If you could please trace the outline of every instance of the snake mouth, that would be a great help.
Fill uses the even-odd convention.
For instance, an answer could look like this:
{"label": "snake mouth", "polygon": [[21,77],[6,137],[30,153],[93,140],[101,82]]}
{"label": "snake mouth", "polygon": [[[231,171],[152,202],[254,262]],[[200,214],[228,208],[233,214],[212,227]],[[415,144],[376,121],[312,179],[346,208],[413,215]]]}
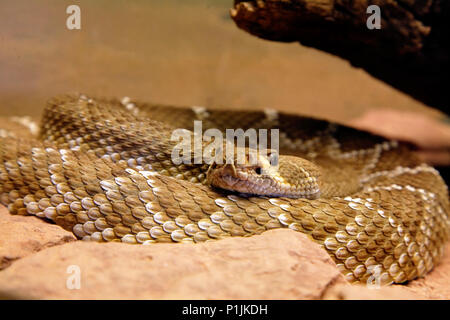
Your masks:
{"label": "snake mouth", "polygon": [[308,190],[300,190],[286,186],[279,185],[275,184],[267,184],[263,185],[249,181],[242,180],[231,176],[223,176],[221,185],[216,186],[224,190],[235,192],[249,196],[280,197],[291,198],[295,198],[316,199],[320,197],[320,192],[319,188]]}
{"label": "snake mouth", "polygon": [[222,178],[222,179],[225,183],[231,187],[233,187],[237,183],[242,180],[238,178],[231,175],[224,175]]}
{"label": "snake mouth", "polygon": [[224,173],[222,169],[215,172],[211,172],[209,179],[210,184],[216,188],[250,196],[280,197],[293,198],[297,198],[316,199],[320,197],[321,193],[317,184],[307,188],[294,186],[278,181],[272,177],[255,177],[252,174],[240,171],[236,174]]}

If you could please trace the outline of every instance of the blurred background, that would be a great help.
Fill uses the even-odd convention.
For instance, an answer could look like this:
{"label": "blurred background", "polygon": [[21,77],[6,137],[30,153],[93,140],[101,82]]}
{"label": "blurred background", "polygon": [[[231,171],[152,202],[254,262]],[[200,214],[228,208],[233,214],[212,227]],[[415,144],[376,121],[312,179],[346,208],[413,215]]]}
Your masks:
{"label": "blurred background", "polygon": [[[187,106],[196,105],[242,109],[271,108],[344,122],[370,109],[379,108],[407,109],[433,114],[432,110],[368,75],[362,70],[351,67],[348,62],[317,50],[303,47],[297,43],[284,44],[258,39],[237,28],[228,15],[234,0],[109,0],[83,1],[37,0],[0,1],[0,116],[21,115],[39,116],[48,98],[61,93],[80,92],[99,96],[120,97],[127,96],[144,101]],[[81,7],[81,30],[67,30],[66,25],[66,7],[75,3]]]}

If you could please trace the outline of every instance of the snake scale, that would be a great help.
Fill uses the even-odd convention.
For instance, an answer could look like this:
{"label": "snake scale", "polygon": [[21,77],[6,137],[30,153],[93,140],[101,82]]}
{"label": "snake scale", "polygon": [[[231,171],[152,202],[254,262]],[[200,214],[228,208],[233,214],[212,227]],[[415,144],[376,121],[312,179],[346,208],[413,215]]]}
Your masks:
{"label": "snake scale", "polygon": [[[0,200],[12,214],[33,215],[50,220],[75,234],[80,239],[102,242],[109,241],[148,244],[160,242],[200,242],[234,236],[250,236],[275,228],[287,228],[307,234],[309,238],[323,246],[348,280],[355,283],[366,281],[376,272],[381,284],[400,283],[423,276],[437,264],[442,254],[450,229],[448,188],[435,169],[419,161],[411,151],[411,146],[321,120],[270,111],[239,111],[173,107],[122,100],[89,98],[83,95],[64,95],[50,99],[44,112],[39,129],[16,119],[0,119]],[[193,120],[202,120],[203,129],[250,128],[280,129],[280,153],[303,158],[323,168],[323,178],[330,190],[316,199],[255,196],[220,190],[204,183],[208,165],[173,164],[170,157],[174,143],[170,138],[174,128],[193,129]]]}

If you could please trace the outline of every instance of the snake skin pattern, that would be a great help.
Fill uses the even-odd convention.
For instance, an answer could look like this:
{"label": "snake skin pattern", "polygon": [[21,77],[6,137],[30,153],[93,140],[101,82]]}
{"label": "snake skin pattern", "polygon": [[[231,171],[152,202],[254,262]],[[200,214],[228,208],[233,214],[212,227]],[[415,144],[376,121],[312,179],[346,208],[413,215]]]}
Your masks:
{"label": "snake skin pattern", "polygon": [[[12,214],[33,215],[50,220],[75,234],[80,239],[102,242],[109,241],[144,244],[160,242],[200,242],[234,236],[250,236],[275,228],[287,228],[305,233],[326,250],[349,281],[364,282],[376,275],[381,284],[400,283],[423,276],[438,263],[449,235],[449,200],[447,187],[437,171],[415,158],[409,146],[325,121],[268,111],[236,111],[210,110],[200,107],[190,109],[132,102],[127,98],[122,100],[94,99],[81,95],[66,95],[53,98],[48,102],[39,129],[32,121],[22,118],[0,119],[0,200]],[[300,156],[325,168],[330,188],[329,195],[315,200],[248,196],[218,190],[204,184],[207,165],[174,165],[170,158],[174,142],[169,139],[174,128],[192,129],[194,119],[203,121],[203,129],[250,128],[280,128],[280,153]]]}

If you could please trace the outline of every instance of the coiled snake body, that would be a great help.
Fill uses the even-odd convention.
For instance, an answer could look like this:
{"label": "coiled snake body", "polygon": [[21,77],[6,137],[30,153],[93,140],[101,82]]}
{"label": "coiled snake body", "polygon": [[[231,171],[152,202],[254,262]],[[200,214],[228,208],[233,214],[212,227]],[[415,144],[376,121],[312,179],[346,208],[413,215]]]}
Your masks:
{"label": "coiled snake body", "polygon": [[[399,283],[425,275],[439,261],[449,234],[449,200],[447,187],[435,169],[419,162],[413,155],[409,146],[324,121],[272,112],[254,112],[207,110],[203,108],[188,109],[135,103],[125,100],[90,99],[84,96],[67,95],[51,99],[44,113],[38,137],[27,133],[24,127],[9,120],[1,120],[0,141],[0,200],[14,214],[29,214],[49,219],[85,240],[135,243],[207,241],[232,236],[250,236],[274,228],[289,228],[306,234],[325,248],[350,282],[363,282],[376,275],[381,284]],[[170,157],[174,144],[170,138],[174,128],[192,129],[194,119],[202,120],[203,129],[250,128],[280,128],[280,152],[303,158],[321,168],[324,192],[317,199],[251,196],[220,190],[204,184],[208,165],[173,164]]]}

